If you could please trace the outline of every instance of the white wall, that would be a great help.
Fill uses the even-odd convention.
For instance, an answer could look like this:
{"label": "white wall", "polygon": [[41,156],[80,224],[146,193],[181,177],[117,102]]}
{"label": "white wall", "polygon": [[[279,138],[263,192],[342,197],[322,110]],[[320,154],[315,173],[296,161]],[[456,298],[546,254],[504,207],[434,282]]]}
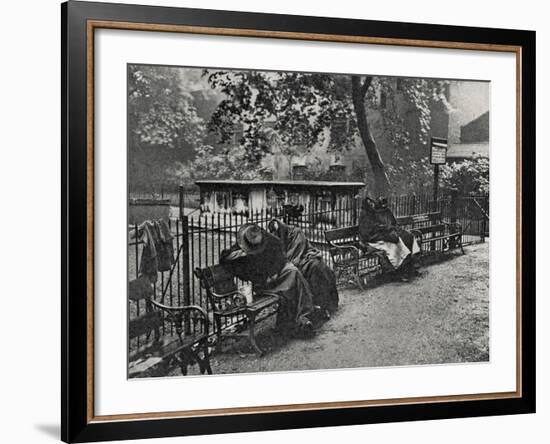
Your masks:
{"label": "white wall", "polygon": [[[1,440],[8,443],[34,443],[57,441],[59,414],[59,375],[60,211],[60,117],[59,4],[57,0],[28,0],[3,3],[2,9],[0,87],[0,144],[3,156],[0,165],[0,180],[3,209],[0,223],[1,249],[2,302],[0,313],[0,348]],[[352,0],[312,1],[280,0],[269,2],[227,0],[163,1],[148,0],[150,4],[363,18],[371,19],[497,27],[536,29],[538,33],[538,113],[539,227],[550,218],[547,196],[542,191],[550,186],[548,175],[544,178],[541,169],[550,162],[550,154],[543,136],[550,114],[542,104],[550,98],[548,83],[540,80],[549,76],[550,31],[543,2],[531,0],[521,2],[465,0],[448,8],[438,0],[421,1],[361,2]],[[549,350],[550,329],[547,321],[549,285],[540,278],[538,285],[538,411],[536,415],[376,425],[173,439],[154,442],[216,443],[223,439],[225,443],[336,442],[407,443],[414,442],[433,443],[496,442],[500,443],[547,442],[550,417]],[[550,247],[548,238],[539,234],[538,269],[541,277],[550,263],[542,254]]]}

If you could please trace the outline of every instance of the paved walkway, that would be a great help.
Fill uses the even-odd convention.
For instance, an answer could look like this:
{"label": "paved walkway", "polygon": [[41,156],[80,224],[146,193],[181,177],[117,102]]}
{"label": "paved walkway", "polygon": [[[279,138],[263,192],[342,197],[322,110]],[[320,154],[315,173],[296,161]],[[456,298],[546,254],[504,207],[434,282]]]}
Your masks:
{"label": "paved walkway", "polygon": [[259,335],[259,345],[268,352],[262,357],[255,356],[246,342],[229,345],[223,352],[211,357],[214,373],[237,373],[405,365],[488,361],[489,354],[489,243],[466,247],[466,254],[450,253],[444,261],[421,268],[421,275],[407,283],[397,282],[386,283],[364,291],[349,288],[340,292],[341,306],[332,319],[324,324],[313,339],[306,340],[296,339],[284,340],[275,334],[270,320]]}

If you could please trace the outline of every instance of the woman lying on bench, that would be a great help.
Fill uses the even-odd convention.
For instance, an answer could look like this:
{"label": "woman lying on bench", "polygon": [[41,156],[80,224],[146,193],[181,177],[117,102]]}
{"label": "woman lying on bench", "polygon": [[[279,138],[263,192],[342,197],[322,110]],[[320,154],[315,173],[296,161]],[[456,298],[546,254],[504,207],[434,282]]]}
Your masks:
{"label": "woman lying on bench", "polygon": [[220,261],[229,271],[240,279],[252,282],[256,291],[265,291],[276,294],[281,298],[277,319],[277,325],[283,331],[291,333],[298,332],[309,336],[313,331],[313,325],[310,318],[314,311],[313,299],[308,283],[295,265],[288,261],[284,255],[281,241],[276,237],[252,223],[247,223],[239,228],[237,235],[237,243],[227,250],[222,251]]}
{"label": "woman lying on bench", "polygon": [[401,270],[415,274],[416,270],[413,260],[415,254],[421,251],[416,239],[410,232],[398,226],[394,215],[387,205],[387,200],[384,198],[380,198],[376,201],[366,197],[363,202],[359,218],[359,235],[362,244],[366,250],[376,249],[384,253],[380,256],[381,262],[381,266],[387,271],[394,271]]}

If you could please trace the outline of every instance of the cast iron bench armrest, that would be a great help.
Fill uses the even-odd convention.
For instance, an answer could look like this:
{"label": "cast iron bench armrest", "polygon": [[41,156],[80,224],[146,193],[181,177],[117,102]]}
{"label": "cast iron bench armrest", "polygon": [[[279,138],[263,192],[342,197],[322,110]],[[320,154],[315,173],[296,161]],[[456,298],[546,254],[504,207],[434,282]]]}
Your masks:
{"label": "cast iron bench armrest", "polygon": [[181,341],[183,342],[183,335],[182,337],[183,330],[182,323],[185,315],[183,314],[186,312],[198,312],[200,315],[200,319],[197,320],[204,322],[204,331],[207,332],[208,330],[208,317],[206,311],[201,307],[196,305],[176,306],[170,306],[162,304],[151,299],[151,304],[159,309],[163,311],[168,315],[169,319],[174,325],[177,333]]}
{"label": "cast iron bench armrest", "polygon": [[[187,374],[188,366],[196,362],[199,366],[201,374],[207,373],[212,374],[209,358],[208,343],[208,334],[209,322],[207,313],[203,308],[197,305],[190,305],[176,306],[166,305],[156,301],[151,298],[147,298],[151,308],[150,314],[157,314],[161,324],[149,327],[157,331],[153,340],[143,344],[142,348],[129,357],[130,365],[129,370],[132,377],[166,375],[170,365],[177,361],[183,375]],[[176,335],[172,336],[164,333],[160,336],[160,326],[165,321],[169,321],[175,327]],[[197,323],[202,324],[200,329],[192,332],[183,327],[190,326],[191,321],[195,327]],[[165,317],[161,316],[161,312],[165,312]],[[192,312],[198,314],[191,317]]]}
{"label": "cast iron bench armrest", "polygon": [[244,294],[237,290],[226,292],[228,293],[218,293],[212,290],[211,289],[211,294],[214,298],[221,299],[226,298],[237,295],[240,296],[246,300]]}
{"label": "cast iron bench armrest", "polygon": [[165,305],[151,299],[150,302],[156,307],[163,310],[168,312],[173,311],[192,311],[194,310],[200,312],[202,316],[206,319],[208,318],[206,311],[201,307],[197,305],[174,306]]}

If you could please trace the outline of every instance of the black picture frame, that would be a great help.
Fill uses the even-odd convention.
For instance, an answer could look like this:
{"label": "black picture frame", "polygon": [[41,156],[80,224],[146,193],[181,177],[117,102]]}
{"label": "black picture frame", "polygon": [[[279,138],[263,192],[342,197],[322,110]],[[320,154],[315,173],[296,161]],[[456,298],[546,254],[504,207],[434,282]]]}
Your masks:
{"label": "black picture frame", "polygon": [[[64,442],[82,442],[300,428],[528,413],[535,411],[535,32],[528,31],[313,17],[176,8],[70,1],[61,5],[62,103],[62,338],[62,388],[61,435]],[[521,276],[520,339],[521,393],[516,397],[493,399],[454,400],[366,406],[249,413],[243,412],[227,415],[115,420],[96,420],[90,413],[90,375],[93,371],[88,356],[93,327],[88,296],[93,286],[90,270],[90,236],[90,219],[93,209],[89,191],[94,182],[89,179],[90,160],[87,149],[91,136],[88,130],[87,81],[89,74],[87,43],[90,20],[149,24],[176,25],[289,33],[294,33],[435,42],[457,42],[488,45],[511,45],[520,49],[521,105],[519,112],[528,117],[521,120],[521,136],[518,141],[520,173],[521,180],[517,197],[521,205],[520,264]]]}

